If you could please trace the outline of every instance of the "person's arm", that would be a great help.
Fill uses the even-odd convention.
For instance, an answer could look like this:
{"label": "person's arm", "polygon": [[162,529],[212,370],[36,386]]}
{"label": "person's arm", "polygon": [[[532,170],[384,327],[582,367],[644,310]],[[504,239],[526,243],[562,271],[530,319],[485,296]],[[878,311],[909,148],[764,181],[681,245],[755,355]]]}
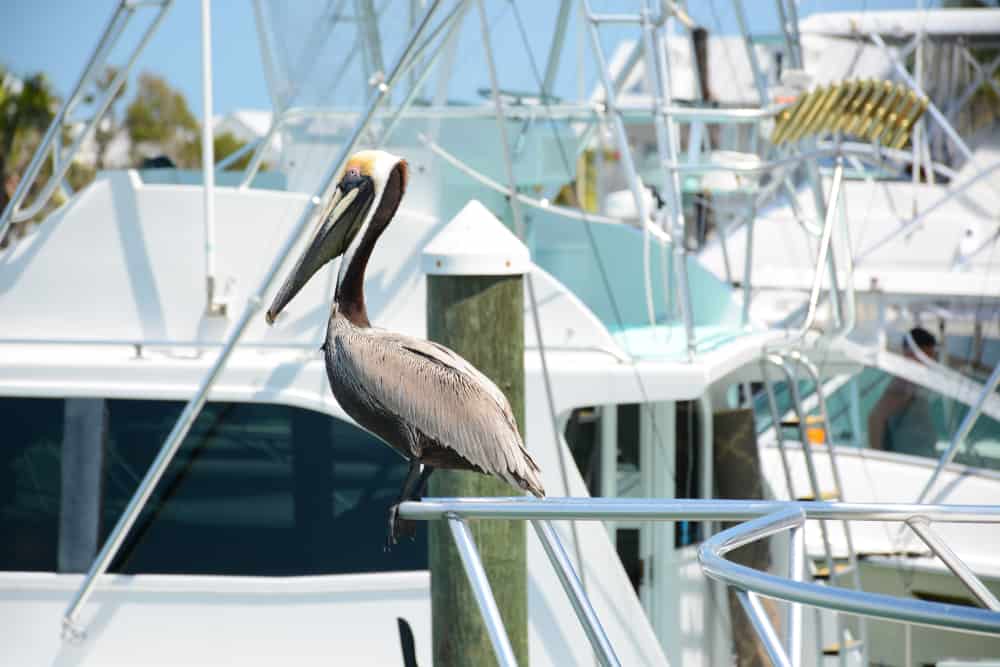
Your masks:
{"label": "person's arm", "polygon": [[886,389],[870,413],[868,419],[868,444],[871,449],[883,449],[884,435],[887,424],[890,417],[903,411],[912,398],[913,394],[894,380]]}

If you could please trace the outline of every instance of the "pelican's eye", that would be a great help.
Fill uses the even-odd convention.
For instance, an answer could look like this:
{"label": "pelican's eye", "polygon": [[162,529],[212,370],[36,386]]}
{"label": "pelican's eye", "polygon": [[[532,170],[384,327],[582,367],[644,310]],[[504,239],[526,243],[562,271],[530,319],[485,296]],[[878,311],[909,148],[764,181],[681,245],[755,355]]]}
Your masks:
{"label": "pelican's eye", "polygon": [[355,167],[349,167],[346,171],[339,185],[340,189],[344,194],[357,187],[362,183],[364,179],[359,168]]}

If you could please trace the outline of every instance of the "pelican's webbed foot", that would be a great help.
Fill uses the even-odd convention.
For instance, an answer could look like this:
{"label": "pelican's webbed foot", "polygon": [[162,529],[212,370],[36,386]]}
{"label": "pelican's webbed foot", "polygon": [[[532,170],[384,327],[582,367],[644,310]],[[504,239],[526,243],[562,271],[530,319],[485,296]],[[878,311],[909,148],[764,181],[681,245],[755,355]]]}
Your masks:
{"label": "pelican's webbed foot", "polygon": [[398,543],[398,513],[399,505],[395,504],[389,507],[386,543],[384,549],[387,552],[391,550],[392,546]]}
{"label": "pelican's webbed foot", "polygon": [[415,540],[416,528],[416,522],[402,519],[398,516],[399,508],[399,503],[393,505],[389,508],[386,544],[385,551],[390,551],[392,547],[398,543],[401,537],[408,537]]}

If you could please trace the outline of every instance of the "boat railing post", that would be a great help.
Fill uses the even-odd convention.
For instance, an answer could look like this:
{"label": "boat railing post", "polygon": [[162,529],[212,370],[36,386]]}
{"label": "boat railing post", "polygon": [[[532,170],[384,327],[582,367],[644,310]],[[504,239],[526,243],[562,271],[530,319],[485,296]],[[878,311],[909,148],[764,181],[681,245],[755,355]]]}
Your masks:
{"label": "boat railing post", "polygon": [[932,528],[929,520],[919,516],[909,519],[906,523],[961,581],[984,607],[993,611],[1000,611],[1000,602],[975,574]]}
{"label": "boat railing post", "polygon": [[774,667],[793,667],[789,660],[771,623],[756,594],[742,589],[737,589],[736,595],[763,645]]}
{"label": "boat railing post", "polygon": [[[790,602],[786,622],[786,642],[788,655],[794,664],[800,664],[802,657],[802,641],[803,607],[801,603]],[[788,538],[789,542],[789,579],[800,582],[804,580],[805,568],[805,534],[804,527],[800,525],[790,529]]]}
{"label": "boat railing post", "polygon": [[461,518],[454,514],[446,517],[453,539],[478,605],[498,662],[503,667],[517,667],[517,661],[477,549],[466,524]]}
{"label": "boat railing post", "polygon": [[586,633],[602,666],[607,667],[615,667],[621,664],[589,600],[564,548],[555,530],[549,522],[544,520],[536,520],[531,523],[564,589],[567,593],[578,618]]}
{"label": "boat railing post", "polygon": [[64,639],[84,639],[84,633],[77,625],[80,611],[92,593],[98,577],[105,573],[139,514],[182,443],[207,399],[208,393],[252,319],[260,310],[264,296],[275,280],[286,258],[305,231],[311,228],[316,211],[323,211],[319,204],[329,199],[329,192],[336,187],[336,177],[365,130],[382,100],[386,97],[392,86],[405,71],[404,67],[413,46],[421,36],[441,1],[432,0],[395,62],[386,80],[377,86],[365,112],[360,116],[352,133],[342,147],[337,159],[331,163],[321,181],[322,185],[306,207],[276,255],[260,284],[248,299],[244,312],[227,336],[225,344],[196,391],[185,407],[96,558],[77,592],[68,606],[62,621]]}

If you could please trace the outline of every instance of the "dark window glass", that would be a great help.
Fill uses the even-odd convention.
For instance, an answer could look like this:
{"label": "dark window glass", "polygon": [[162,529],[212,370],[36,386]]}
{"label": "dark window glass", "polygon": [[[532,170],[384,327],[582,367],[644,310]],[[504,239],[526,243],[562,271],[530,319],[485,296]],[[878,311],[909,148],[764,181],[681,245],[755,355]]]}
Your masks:
{"label": "dark window glass", "polygon": [[639,554],[640,542],[640,530],[636,528],[620,528],[616,528],[616,548],[628,577],[637,595],[643,580],[644,564]]}
{"label": "dark window glass", "polygon": [[0,441],[0,569],[11,571],[56,571],[61,492],[60,479],[63,430],[63,401],[57,399],[0,398],[0,422],[4,433]]}
{"label": "dark window glass", "polygon": [[639,445],[640,433],[640,404],[622,404],[618,406],[617,421],[617,428],[618,450],[617,460],[619,467],[637,471],[640,467],[640,449]]}
{"label": "dark window glass", "polygon": [[574,409],[570,415],[564,433],[565,438],[578,468],[591,496],[598,498],[601,494],[601,439],[599,410],[593,406]]}
{"label": "dark window glass", "polygon": [[[109,571],[121,573],[168,573],[274,576],[411,570],[426,569],[426,530],[420,525],[414,541],[405,540],[388,553],[384,551],[388,507],[396,498],[406,472],[406,462],[376,438],[346,422],[303,409],[267,404],[210,403],[204,408],[130,532]],[[2,415],[23,415],[0,451],[0,569],[55,570],[58,541],[62,400],[26,402],[1,399]],[[182,410],[183,402],[109,400],[99,544],[105,541]]]}
{"label": "dark window glass", "polygon": [[[702,496],[701,483],[701,419],[696,402],[676,402],[676,426],[674,436],[675,459],[669,473],[674,481],[674,497],[679,498],[698,498]],[[641,450],[639,442],[641,426],[641,406],[637,404],[621,404],[616,406],[616,442],[604,446],[616,446],[616,475],[615,485],[618,497],[637,497],[648,494],[641,482]],[[564,434],[571,453],[591,495],[595,497],[601,495],[601,412],[591,406],[573,410],[568,419]],[[703,528],[699,522],[677,521],[675,525],[675,544],[679,547],[694,544],[702,540]],[[620,553],[624,563],[628,557],[625,553]],[[663,435],[658,432],[654,437]]]}
{"label": "dark window glass", "polygon": [[[674,470],[675,498],[698,498],[702,496],[701,483],[701,473],[702,463],[700,414],[696,402],[681,401],[676,403],[676,440]],[[677,547],[687,546],[702,541],[702,524],[698,522],[678,521],[674,523],[675,531],[675,543]]]}

